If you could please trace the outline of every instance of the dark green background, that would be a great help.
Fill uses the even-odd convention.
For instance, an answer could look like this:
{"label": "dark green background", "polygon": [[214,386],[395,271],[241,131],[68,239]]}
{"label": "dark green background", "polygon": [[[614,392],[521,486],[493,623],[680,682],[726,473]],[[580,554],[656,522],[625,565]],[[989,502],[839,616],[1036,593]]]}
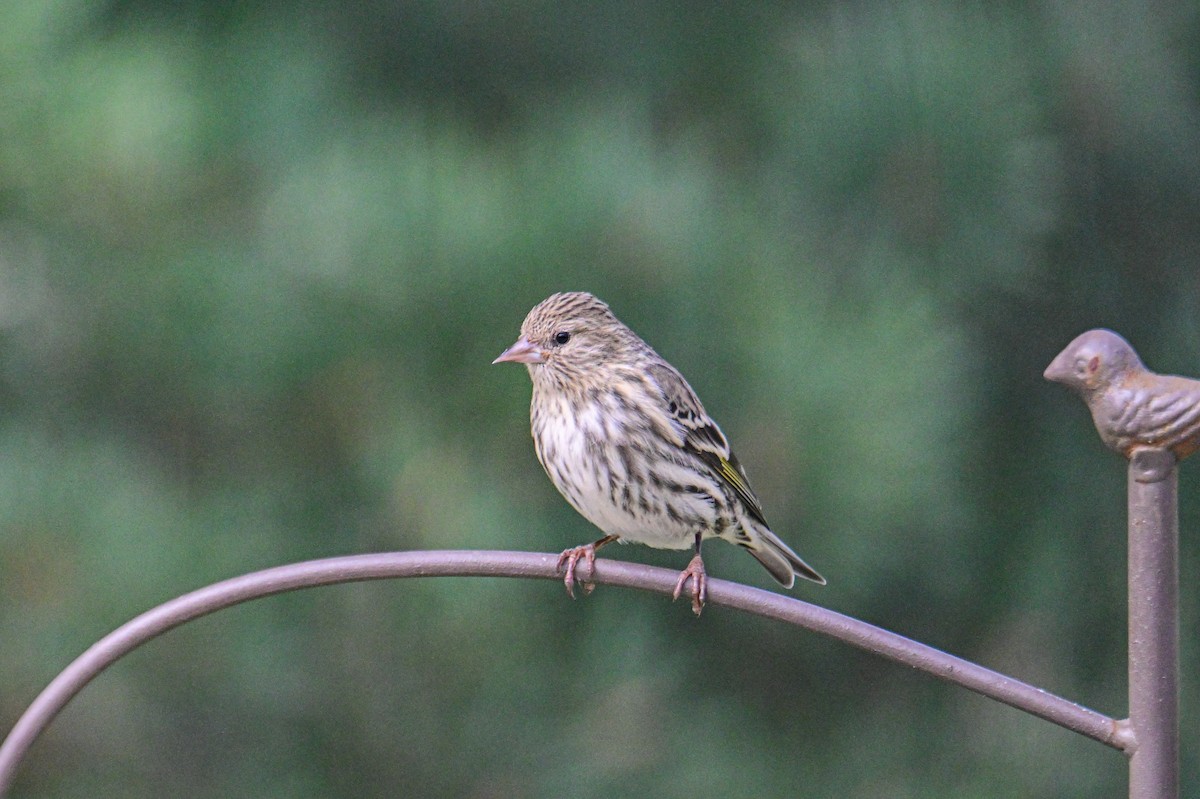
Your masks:
{"label": "dark green background", "polygon": [[[1080,400],[1040,375],[1073,336],[1096,325],[1120,330],[1156,370],[1200,376],[1200,8],[1194,3],[1024,3],[358,2],[8,0],[0,13],[0,716],[6,729],[40,689],[91,642],[140,611],[216,579],[303,559],[391,549],[492,548],[556,551],[598,535],[553,490],[532,454],[524,370],[488,364],[513,339],[528,308],[554,290],[590,289],[685,373],[736,445],[776,530],[830,580],[793,593],[972,659],[1119,717],[1125,710],[1124,463],[1101,446]],[[1125,793],[1126,760],[1114,750],[816,635],[712,608],[697,621],[684,604],[608,587],[573,603],[555,583],[465,579],[344,586],[267,599],[193,623],[132,654],[80,695],[29,754],[14,794],[21,797],[748,796],[889,797],[1098,797]],[[1199,465],[1181,470],[1184,796],[1200,792],[1197,656]],[[708,547],[710,574],[769,587],[769,576],[735,547]],[[630,547],[612,555],[681,569],[687,555]]]}

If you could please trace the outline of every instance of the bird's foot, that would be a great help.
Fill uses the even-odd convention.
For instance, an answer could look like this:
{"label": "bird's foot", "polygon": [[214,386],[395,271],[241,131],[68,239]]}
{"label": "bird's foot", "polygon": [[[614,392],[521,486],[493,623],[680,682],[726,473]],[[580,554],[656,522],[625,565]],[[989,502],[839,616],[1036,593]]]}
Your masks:
{"label": "bird's foot", "polygon": [[698,617],[701,613],[707,597],[706,573],[701,556],[696,554],[685,569],[680,574],[672,595],[673,601],[678,599],[681,594],[686,583],[690,579],[692,583],[691,596],[693,611]]}
{"label": "bird's foot", "polygon": [[[596,544],[587,544],[564,550],[559,557],[557,565],[557,570],[562,570],[566,566],[564,581],[567,593],[573,600],[575,596],[574,588],[576,580],[576,568],[580,558],[586,562],[588,578],[593,573],[596,554]],[[580,583],[585,595],[589,594],[595,589],[595,584],[582,579]]]}

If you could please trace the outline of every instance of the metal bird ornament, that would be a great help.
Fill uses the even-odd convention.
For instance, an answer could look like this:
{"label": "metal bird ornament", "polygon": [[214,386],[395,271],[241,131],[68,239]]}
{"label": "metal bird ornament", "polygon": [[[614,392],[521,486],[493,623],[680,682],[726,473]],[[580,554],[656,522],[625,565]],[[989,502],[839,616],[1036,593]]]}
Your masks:
{"label": "metal bird ornament", "polygon": [[1170,450],[1179,461],[1200,448],[1200,380],[1154,373],[1148,370],[1128,342],[1110,329],[1093,329],[1078,336],[1049,364],[1044,373],[1045,379],[1061,383],[1078,392],[1087,404],[1100,437],[1107,446],[1128,458],[1139,448],[1158,448]]}

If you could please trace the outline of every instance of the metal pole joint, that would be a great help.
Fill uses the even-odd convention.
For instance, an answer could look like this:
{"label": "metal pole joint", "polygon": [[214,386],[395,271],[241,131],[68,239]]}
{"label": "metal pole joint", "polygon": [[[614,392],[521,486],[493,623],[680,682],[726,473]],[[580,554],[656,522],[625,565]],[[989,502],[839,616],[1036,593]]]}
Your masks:
{"label": "metal pole joint", "polygon": [[1130,453],[1130,475],[1137,482],[1144,484],[1150,484],[1159,482],[1170,478],[1177,464],[1177,460],[1170,450],[1156,447],[1142,447],[1134,450]]}

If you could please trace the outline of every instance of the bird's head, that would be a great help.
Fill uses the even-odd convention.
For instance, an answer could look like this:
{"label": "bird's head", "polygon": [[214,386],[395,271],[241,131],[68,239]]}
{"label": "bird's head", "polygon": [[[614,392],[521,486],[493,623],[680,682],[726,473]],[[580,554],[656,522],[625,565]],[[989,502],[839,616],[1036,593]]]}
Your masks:
{"label": "bird's head", "polygon": [[1129,372],[1145,368],[1129,343],[1115,332],[1105,329],[1095,329],[1084,333],[1073,340],[1046,368],[1044,376],[1047,380],[1058,382],[1085,394],[1107,387],[1114,380]]}
{"label": "bird's head", "polygon": [[567,386],[580,379],[600,373],[639,346],[644,346],[639,338],[613,315],[607,304],[587,292],[567,292],[552,295],[534,307],[523,321],[519,339],[492,362],[513,362],[526,364],[534,381],[546,381],[560,387]]}

